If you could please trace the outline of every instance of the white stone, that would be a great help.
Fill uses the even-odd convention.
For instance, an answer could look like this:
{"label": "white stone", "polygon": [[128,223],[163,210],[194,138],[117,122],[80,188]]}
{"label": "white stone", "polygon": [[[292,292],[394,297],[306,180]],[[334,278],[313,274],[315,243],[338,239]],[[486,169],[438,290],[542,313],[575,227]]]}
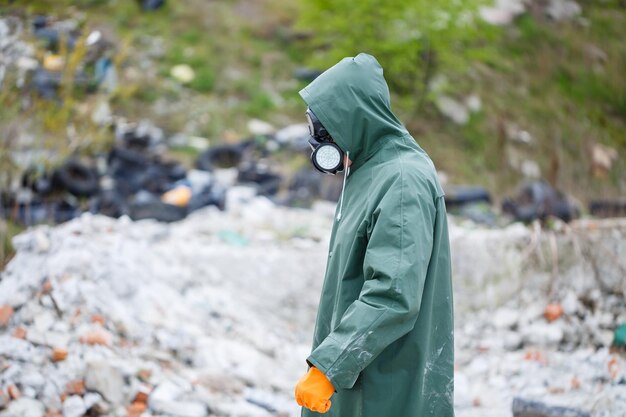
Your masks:
{"label": "white stone", "polygon": [[257,119],[249,120],[247,125],[249,132],[253,135],[269,135],[273,134],[276,130],[274,126],[267,122]]}
{"label": "white stone", "polygon": [[465,125],[469,120],[469,114],[468,110],[465,105],[454,99],[450,97],[446,96],[441,96],[436,99],[435,103],[440,112],[455,123],[461,125]]}
{"label": "white stone", "polygon": [[121,403],[124,396],[124,379],[121,371],[107,362],[103,361],[94,361],[87,364],[87,370],[85,376],[85,386],[89,389],[98,392],[108,401],[114,404]]}
{"label": "white stone", "polygon": [[63,413],[63,417],[82,417],[86,413],[88,409],[85,405],[84,401],[80,396],[76,395],[72,395],[67,397],[63,403],[63,407],[62,409]]}
{"label": "white stone", "polygon": [[497,310],[493,316],[492,323],[496,328],[501,329],[511,328],[517,324],[519,317],[519,311],[507,308],[501,308]]}
{"label": "white stone", "polygon": [[43,417],[45,412],[44,405],[39,401],[30,398],[22,397],[18,399],[10,402],[7,408],[4,412],[0,413],[0,416],[5,417]]}
{"label": "white stone", "polygon": [[537,322],[521,329],[522,338],[525,343],[531,345],[544,347],[555,346],[563,340],[564,334],[562,327],[557,322],[551,323],[545,323]]}

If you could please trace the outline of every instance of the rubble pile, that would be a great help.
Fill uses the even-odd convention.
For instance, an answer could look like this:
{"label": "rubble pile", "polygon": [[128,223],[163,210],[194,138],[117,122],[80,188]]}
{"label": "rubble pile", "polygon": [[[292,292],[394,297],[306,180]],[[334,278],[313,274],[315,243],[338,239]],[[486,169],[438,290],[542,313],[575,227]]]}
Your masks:
{"label": "rubble pile", "polygon": [[[168,224],[147,220],[133,222],[126,216],[116,219],[87,213],[57,227],[37,226],[13,239],[18,253],[0,277],[0,417],[86,416],[299,416],[293,397],[294,384],[305,368],[322,281],[334,206],[318,202],[311,210],[279,207],[253,189],[238,186],[228,189],[224,212],[213,206],[197,210],[181,221]],[[619,251],[626,243],[624,222],[591,225],[574,222],[571,231],[536,236],[536,230],[519,225],[497,230],[465,225],[451,217],[450,226],[455,275],[456,331],[455,403],[458,417],[511,415],[512,403],[536,407],[569,406],[596,417],[622,417],[626,408],[626,362],[623,355],[611,347],[613,330],[626,320],[623,291],[624,275],[600,285],[588,275],[573,281],[572,275],[588,273],[586,264],[565,259],[551,290],[544,270],[552,271],[553,264],[536,260],[553,238],[558,250],[568,245],[578,226],[591,241],[611,238],[609,247]],[[517,274],[501,277],[516,268]]]}
{"label": "rubble pile", "polygon": [[[530,229],[519,224],[502,229],[451,228],[456,305],[455,403],[460,417],[510,415],[513,399],[521,397],[530,404],[544,400],[536,408],[546,412],[522,413],[518,416],[587,415],[598,417],[626,417],[626,362],[618,329],[626,323],[626,260],[621,255],[626,249],[626,221],[620,219],[609,221],[577,221],[561,230],[545,231],[536,225]],[[577,413],[564,414],[558,411],[561,406],[576,407]]]}
{"label": "rubble pile", "polygon": [[245,192],[230,193],[228,215],[214,208],[202,209],[183,221],[170,225],[149,220],[133,222],[126,217],[119,220],[87,214],[55,228],[39,227],[14,239],[18,254],[3,273],[0,283],[0,303],[7,312],[3,315],[0,342],[0,387],[4,399],[0,406],[2,416],[43,416],[45,411],[58,411],[64,416],[100,415],[119,416],[162,415],[186,417],[297,415],[297,406],[292,399],[293,385],[306,366],[305,362],[325,258],[326,238],[332,223],[332,208],[312,217],[308,211],[279,208],[262,197],[240,206]]}

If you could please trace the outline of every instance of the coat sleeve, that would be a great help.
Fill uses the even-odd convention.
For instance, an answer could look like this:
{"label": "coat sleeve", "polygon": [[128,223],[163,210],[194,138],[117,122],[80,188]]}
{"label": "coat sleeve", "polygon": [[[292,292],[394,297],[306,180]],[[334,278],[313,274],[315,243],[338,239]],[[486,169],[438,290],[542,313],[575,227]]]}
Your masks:
{"label": "coat sleeve", "polygon": [[349,306],[338,325],[309,356],[308,362],[322,371],[337,389],[347,389],[352,388],[360,372],[372,362],[385,348],[413,329],[420,309],[422,295],[433,243],[433,227],[436,214],[432,195],[407,188],[407,184],[399,178],[389,187],[373,212],[368,229],[368,241],[363,263],[364,283],[358,299]]}

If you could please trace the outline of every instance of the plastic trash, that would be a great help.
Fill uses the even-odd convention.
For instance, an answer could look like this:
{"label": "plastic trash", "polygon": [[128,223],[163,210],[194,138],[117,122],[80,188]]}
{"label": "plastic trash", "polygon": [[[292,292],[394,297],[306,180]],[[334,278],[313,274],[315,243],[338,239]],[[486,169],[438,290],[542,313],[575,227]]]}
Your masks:
{"label": "plastic trash", "polygon": [[220,230],[218,233],[218,237],[224,242],[234,246],[240,247],[247,246],[249,242],[247,238],[236,232],[231,230]]}
{"label": "plastic trash", "polygon": [[48,71],[55,72],[59,72],[64,70],[65,64],[65,58],[57,54],[48,53],[44,56],[43,63],[43,67]]}
{"label": "plastic trash", "polygon": [[238,180],[241,183],[254,183],[259,195],[271,196],[278,193],[282,181],[282,177],[275,173],[269,172],[269,170],[261,165],[256,163],[248,163],[241,167],[239,171]]}
{"label": "plastic trash", "polygon": [[191,200],[192,195],[192,191],[190,187],[186,185],[179,185],[173,189],[166,192],[162,195],[161,200],[162,202],[180,207],[187,207]]}
{"label": "plastic trash", "polygon": [[180,64],[171,68],[170,75],[178,81],[184,84],[190,83],[195,77],[195,73],[193,69],[188,65],[184,64]]}
{"label": "plastic trash", "polygon": [[210,148],[201,154],[199,156],[196,162],[196,167],[201,170],[207,171],[211,171],[216,168],[229,168],[238,166],[243,158],[244,150],[247,144],[238,144],[234,145],[227,144],[223,145],[218,145]]}
{"label": "plastic trash", "polygon": [[618,348],[626,348],[626,323],[620,325],[615,329],[614,333],[614,337],[613,346],[617,347]]}
{"label": "plastic trash", "polygon": [[543,220],[550,216],[554,216],[566,222],[568,222],[580,216],[580,210],[566,195],[555,189],[545,181],[531,181],[523,184],[514,198],[508,198],[503,201],[502,206],[503,212],[512,215],[516,220],[524,222],[530,222],[536,219]]}

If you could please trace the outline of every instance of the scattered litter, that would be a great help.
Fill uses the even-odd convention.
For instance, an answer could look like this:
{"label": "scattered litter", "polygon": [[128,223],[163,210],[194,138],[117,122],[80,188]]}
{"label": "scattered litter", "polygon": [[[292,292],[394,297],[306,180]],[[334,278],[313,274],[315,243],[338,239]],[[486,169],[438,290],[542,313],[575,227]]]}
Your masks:
{"label": "scattered litter", "polygon": [[184,64],[180,64],[173,67],[170,71],[171,76],[177,80],[184,84],[190,83],[195,77],[195,73],[193,69],[188,65]]}
{"label": "scattered litter", "polygon": [[523,184],[514,198],[508,198],[503,201],[502,206],[503,212],[509,214],[519,221],[526,222],[530,222],[536,219],[545,220],[550,216],[558,218],[566,222],[568,222],[580,216],[580,209],[573,201],[564,194],[554,188],[545,181],[532,181]]}

